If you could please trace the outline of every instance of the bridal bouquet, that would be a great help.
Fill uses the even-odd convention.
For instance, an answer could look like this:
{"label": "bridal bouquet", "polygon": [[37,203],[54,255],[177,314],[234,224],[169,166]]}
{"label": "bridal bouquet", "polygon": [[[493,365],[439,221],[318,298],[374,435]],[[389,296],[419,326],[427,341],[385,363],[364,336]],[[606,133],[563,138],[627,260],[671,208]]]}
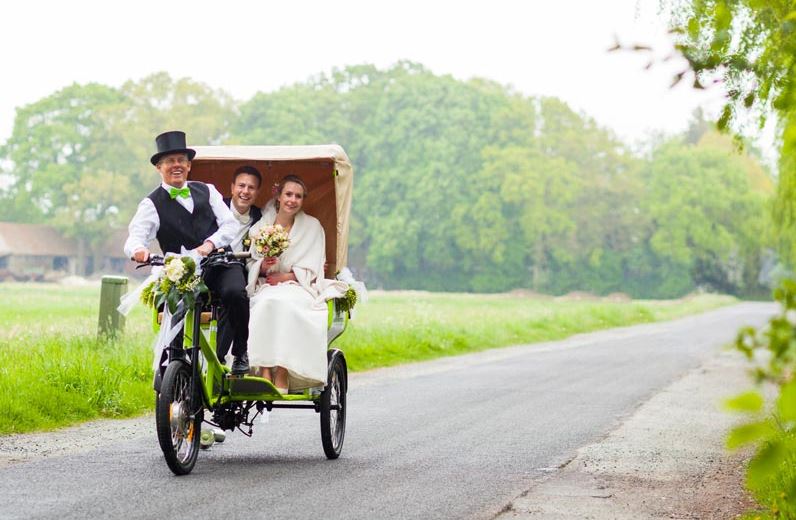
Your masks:
{"label": "bridal bouquet", "polygon": [[201,278],[196,271],[196,262],[188,256],[168,256],[164,262],[164,267],[157,278],[144,288],[141,294],[141,300],[146,306],[157,307],[166,303],[170,313],[174,314],[180,300],[185,300],[185,308],[192,308],[198,296],[208,290]]}
{"label": "bridal bouquet", "polygon": [[257,254],[263,257],[278,257],[289,247],[289,239],[288,234],[282,226],[278,224],[274,224],[260,229],[254,237],[254,249]]}

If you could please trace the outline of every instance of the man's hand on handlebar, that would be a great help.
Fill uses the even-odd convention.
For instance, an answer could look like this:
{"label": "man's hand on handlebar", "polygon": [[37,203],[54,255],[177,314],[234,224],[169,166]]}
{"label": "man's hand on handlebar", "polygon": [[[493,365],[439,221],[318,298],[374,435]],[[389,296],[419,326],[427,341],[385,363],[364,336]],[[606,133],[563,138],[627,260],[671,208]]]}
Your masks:
{"label": "man's hand on handlebar", "polygon": [[204,257],[208,256],[210,253],[214,251],[215,247],[213,243],[208,240],[206,240],[203,244],[196,248],[196,252],[201,256]]}
{"label": "man's hand on handlebar", "polygon": [[148,249],[144,248],[135,251],[132,258],[135,262],[140,263],[145,263],[149,259],[150,253]]}
{"label": "man's hand on handlebar", "polygon": [[[138,262],[136,269],[138,269],[149,266],[153,267],[160,266],[164,266],[164,257],[159,255],[152,255],[147,251],[147,259]],[[132,259],[135,260],[135,257]]]}

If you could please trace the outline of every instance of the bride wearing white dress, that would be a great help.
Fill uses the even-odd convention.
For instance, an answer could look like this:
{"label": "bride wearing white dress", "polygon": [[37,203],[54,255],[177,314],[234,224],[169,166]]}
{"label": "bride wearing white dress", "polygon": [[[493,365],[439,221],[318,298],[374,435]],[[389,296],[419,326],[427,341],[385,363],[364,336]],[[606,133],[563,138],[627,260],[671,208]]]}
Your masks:
{"label": "bride wearing white dress", "polygon": [[248,266],[248,289],[251,307],[248,354],[254,374],[272,381],[280,393],[325,385],[327,376],[327,299],[342,296],[348,287],[344,282],[323,279],[325,259],[325,234],[319,220],[303,212],[302,208],[307,192],[305,183],[297,176],[287,175],[278,185],[274,204],[267,204],[262,217],[251,229],[252,244],[251,251],[254,256],[254,238],[262,227],[279,224],[288,232],[290,244],[280,257],[252,259]]}

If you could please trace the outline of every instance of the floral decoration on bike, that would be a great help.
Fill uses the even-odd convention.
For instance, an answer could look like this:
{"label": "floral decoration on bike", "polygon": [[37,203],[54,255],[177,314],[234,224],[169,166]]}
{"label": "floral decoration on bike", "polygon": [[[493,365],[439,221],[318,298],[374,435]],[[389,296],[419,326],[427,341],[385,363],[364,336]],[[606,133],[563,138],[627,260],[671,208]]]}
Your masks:
{"label": "floral decoration on bike", "polygon": [[200,294],[206,293],[208,289],[196,271],[196,262],[188,256],[168,256],[164,261],[164,267],[158,278],[145,287],[141,294],[141,301],[146,305],[152,307],[159,307],[164,304],[168,306],[169,312],[175,314],[179,301],[184,299],[186,308],[192,308]]}
{"label": "floral decoration on bike", "polygon": [[357,293],[353,287],[349,286],[345,293],[342,297],[338,298],[334,298],[335,304],[335,308],[340,312],[350,312],[355,306],[357,302]]}

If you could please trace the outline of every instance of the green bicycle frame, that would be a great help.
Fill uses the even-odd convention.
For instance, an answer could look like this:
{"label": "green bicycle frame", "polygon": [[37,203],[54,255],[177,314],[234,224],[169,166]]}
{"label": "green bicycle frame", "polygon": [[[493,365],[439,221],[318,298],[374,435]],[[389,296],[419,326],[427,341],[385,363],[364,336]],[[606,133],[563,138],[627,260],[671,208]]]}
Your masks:
{"label": "green bicycle frame", "polygon": [[[201,313],[192,308],[186,314],[183,331],[183,348],[189,351],[198,345],[205,363],[199,362],[198,372],[202,381],[201,385],[205,404],[210,409],[232,402],[253,401],[308,401],[317,402],[320,395],[308,389],[302,393],[283,395],[279,393],[271,382],[263,378],[249,375],[241,376],[230,376],[230,369],[219,361],[216,352],[218,320],[212,319],[207,323],[201,323]],[[329,346],[348,326],[349,312],[337,312],[333,300],[329,300],[327,304],[328,311],[327,336]],[[153,325],[158,326],[158,313],[155,309]]]}

